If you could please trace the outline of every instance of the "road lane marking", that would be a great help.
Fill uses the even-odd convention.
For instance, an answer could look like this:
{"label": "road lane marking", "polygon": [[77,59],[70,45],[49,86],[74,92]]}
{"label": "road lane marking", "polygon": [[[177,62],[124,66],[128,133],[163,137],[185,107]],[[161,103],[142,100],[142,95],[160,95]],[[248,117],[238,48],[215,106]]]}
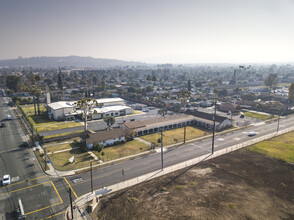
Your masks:
{"label": "road lane marking", "polygon": [[216,140],[223,141],[225,140],[223,138],[219,138]]}
{"label": "road lane marking", "polygon": [[74,194],[76,198],[78,198],[75,192],[65,177],[64,178],[64,179],[71,189]]}
{"label": "road lane marking", "polygon": [[56,193],[58,196],[60,200],[60,202],[46,207],[39,209],[25,214],[28,215],[29,215],[33,213],[41,211],[45,209],[50,208],[54,206],[59,205],[63,203],[63,201],[60,196],[55,186],[52,181],[47,181],[51,183],[54,188]]}
{"label": "road lane marking", "polygon": [[233,139],[237,141],[241,140],[241,138],[237,137]]}
{"label": "road lane marking", "polygon": [[33,180],[40,179],[46,177],[47,177],[47,175],[43,175],[45,176],[42,176],[31,179],[26,180],[19,182],[7,185],[8,186],[3,186],[2,188],[11,186],[19,184],[26,182],[32,181]]}
{"label": "road lane marking", "polygon": [[41,183],[34,185],[22,188],[16,190],[8,191],[10,192],[0,194],[0,196],[13,193],[19,191],[31,188],[41,185],[45,184],[50,182],[51,181],[46,181],[48,182]]}
{"label": "road lane marking", "polygon": [[63,214],[67,211],[63,211],[58,213],[57,213],[50,216],[46,217],[40,220],[49,219],[58,215]]}

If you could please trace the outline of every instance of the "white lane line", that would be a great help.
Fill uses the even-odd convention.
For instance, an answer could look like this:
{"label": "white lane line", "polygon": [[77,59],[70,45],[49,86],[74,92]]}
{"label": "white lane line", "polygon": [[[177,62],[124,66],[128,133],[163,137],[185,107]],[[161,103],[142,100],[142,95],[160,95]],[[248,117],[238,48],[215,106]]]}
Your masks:
{"label": "white lane line", "polygon": [[216,140],[223,141],[225,140],[223,138],[219,138]]}

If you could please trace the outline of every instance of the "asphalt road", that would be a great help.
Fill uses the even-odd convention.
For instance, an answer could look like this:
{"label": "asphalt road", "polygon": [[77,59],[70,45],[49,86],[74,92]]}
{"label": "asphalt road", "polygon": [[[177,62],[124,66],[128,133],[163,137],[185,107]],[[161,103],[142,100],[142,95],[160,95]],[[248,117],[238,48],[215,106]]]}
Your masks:
{"label": "asphalt road", "polygon": [[[11,107],[7,106],[8,100],[6,97],[0,97],[0,120],[6,124],[6,127],[0,128],[0,179],[5,174],[10,174],[12,183],[9,186],[0,186],[0,219],[15,219],[16,215],[15,211],[18,206],[18,197],[22,200],[25,212],[27,213],[27,219],[39,219],[50,216],[57,213],[63,212],[68,207],[69,201],[67,190],[69,186],[64,179],[52,178],[44,174],[31,148],[22,148],[18,146],[25,141],[27,140],[17,120]],[[12,117],[12,120],[6,120],[9,113]],[[60,213],[58,217],[59,219],[62,215]]]}

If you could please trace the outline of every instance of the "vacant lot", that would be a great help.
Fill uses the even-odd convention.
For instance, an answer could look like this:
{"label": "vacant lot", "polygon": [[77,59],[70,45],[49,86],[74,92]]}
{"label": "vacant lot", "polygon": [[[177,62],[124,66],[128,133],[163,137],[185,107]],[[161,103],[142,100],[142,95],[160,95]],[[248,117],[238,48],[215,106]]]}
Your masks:
{"label": "vacant lot", "polygon": [[[33,114],[35,114],[35,111],[33,106],[31,105],[21,105],[22,110],[23,108],[24,113],[28,115]],[[40,112],[45,112],[46,110],[46,108],[42,105],[40,105]],[[38,108],[36,104],[36,110],[38,113]]]}
{"label": "vacant lot", "polygon": [[101,156],[101,153],[96,152],[98,151],[94,151],[92,152],[103,161],[105,162],[123,157],[129,156],[135,154],[149,150],[150,150],[150,146],[147,145],[147,144],[140,142],[136,140],[132,140],[134,141],[130,141],[123,143],[125,144],[114,145],[116,146],[110,146],[103,149],[104,155],[105,156]]}
{"label": "vacant lot", "polygon": [[267,120],[272,118],[272,116],[267,114],[263,114],[254,112],[244,112],[245,116],[248,117],[259,119],[263,120]]}
{"label": "vacant lot", "polygon": [[294,165],[294,132],[289,132],[289,133],[282,135],[276,137],[256,144],[250,147],[250,150],[267,155],[267,156],[288,162],[293,163]]}
{"label": "vacant lot", "polygon": [[48,116],[43,114],[41,115],[36,115],[38,116],[32,115],[28,115],[29,120],[31,121],[35,128],[37,132],[41,132],[48,131],[56,130],[73,127],[82,126],[80,123],[73,121],[68,122],[66,121],[58,121],[52,120],[47,117]]}
{"label": "vacant lot", "polygon": [[102,198],[95,212],[91,214],[94,219],[209,219],[294,219],[294,166],[271,159],[247,149],[237,151],[173,173],[141,184]]}
{"label": "vacant lot", "polygon": [[[182,143],[184,140],[184,128],[179,128],[177,129],[166,131],[163,132],[164,136],[163,137],[163,146],[165,146],[177,143]],[[189,126],[187,126],[186,129],[186,140],[189,140],[204,136],[209,134],[209,132],[205,130],[200,129],[195,127]],[[157,144],[161,144],[159,143],[161,142],[158,143],[158,139],[162,138],[160,133],[153,133],[155,134],[146,135],[139,138],[141,138],[151,143],[153,142]]]}

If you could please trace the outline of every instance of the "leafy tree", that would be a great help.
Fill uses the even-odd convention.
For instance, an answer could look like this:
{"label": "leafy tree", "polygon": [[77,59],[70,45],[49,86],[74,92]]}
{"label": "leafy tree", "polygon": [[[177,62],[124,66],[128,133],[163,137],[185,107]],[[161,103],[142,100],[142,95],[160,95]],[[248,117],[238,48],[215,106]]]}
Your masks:
{"label": "leafy tree", "polygon": [[177,93],[177,97],[179,101],[183,104],[184,104],[184,113],[186,110],[186,106],[187,102],[189,99],[191,95],[191,92],[187,90],[183,89],[184,90],[181,90]]}
{"label": "leafy tree", "polygon": [[97,151],[99,153],[104,149],[104,145],[103,145],[98,142],[94,142],[93,145],[93,149]]}
{"label": "leafy tree", "polygon": [[288,92],[289,96],[288,94],[288,99],[293,102],[294,100],[294,83],[291,83],[290,87],[289,88],[289,94]]}
{"label": "leafy tree", "polygon": [[277,76],[278,78],[277,74],[269,74],[267,78],[264,81],[265,87],[266,85],[269,89],[269,93],[271,93],[272,89],[276,88],[276,87],[278,84],[278,80]]}
{"label": "leafy tree", "polygon": [[152,81],[155,81],[153,82],[157,81],[156,76],[153,76],[152,79]]}
{"label": "leafy tree", "polygon": [[108,117],[104,117],[103,119],[106,124],[107,124],[108,128],[109,131],[110,129],[110,128],[115,122],[115,117],[113,116],[106,116]]}
{"label": "leafy tree", "polygon": [[96,87],[98,80],[97,76],[93,76],[93,83]]}
{"label": "leafy tree", "polygon": [[21,91],[23,87],[23,85],[22,78],[19,76],[13,75],[11,76],[7,76],[6,83],[7,88],[13,90],[15,92]]}
{"label": "leafy tree", "polygon": [[84,123],[84,131],[87,131],[87,120],[91,110],[95,107],[98,106],[98,102],[94,99],[88,98],[81,98],[83,99],[76,101],[78,102],[73,103],[74,108],[75,106],[75,111],[78,108],[82,110],[82,116]]}
{"label": "leafy tree", "polygon": [[150,81],[151,80],[151,76],[149,75],[147,75],[147,80]]}
{"label": "leafy tree", "polygon": [[60,70],[58,76],[58,80],[57,84],[59,89],[62,90],[63,90],[64,84],[63,77],[61,73],[61,71]]}
{"label": "leafy tree", "polygon": [[187,84],[188,90],[189,91],[191,91],[191,80],[189,78],[188,82],[188,86]]}
{"label": "leafy tree", "polygon": [[158,110],[158,114],[160,114],[163,118],[167,113],[167,109],[166,108],[162,108]]}

